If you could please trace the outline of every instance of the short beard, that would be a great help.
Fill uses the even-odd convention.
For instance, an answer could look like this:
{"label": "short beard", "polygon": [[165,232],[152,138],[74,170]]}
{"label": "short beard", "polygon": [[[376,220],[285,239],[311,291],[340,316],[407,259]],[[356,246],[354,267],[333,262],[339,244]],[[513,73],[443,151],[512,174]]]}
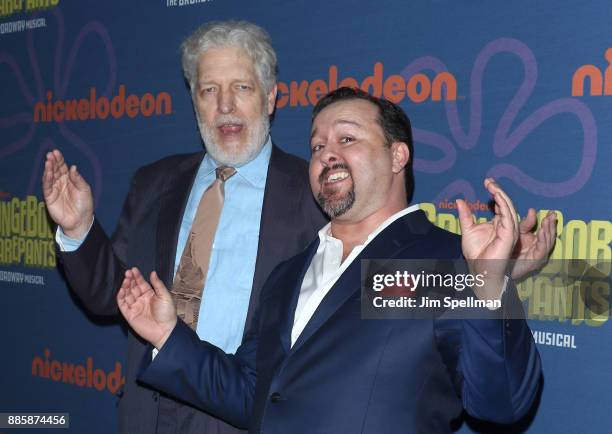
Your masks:
{"label": "short beard", "polygon": [[[232,167],[239,167],[255,159],[265,144],[269,133],[270,121],[268,116],[264,113],[259,120],[253,125],[249,125],[250,132],[245,146],[232,152],[222,147],[215,141],[213,132],[216,126],[211,127],[200,121],[199,117],[196,112],[196,117],[201,136],[205,146],[206,150],[215,161],[220,164]],[[244,124],[241,118],[240,121]]]}
{"label": "short beard", "polygon": [[351,209],[355,201],[355,194],[354,189],[351,189],[343,198],[335,200],[329,200],[323,196],[322,192],[319,192],[317,196],[317,201],[320,206],[327,215],[332,219],[341,216]]}

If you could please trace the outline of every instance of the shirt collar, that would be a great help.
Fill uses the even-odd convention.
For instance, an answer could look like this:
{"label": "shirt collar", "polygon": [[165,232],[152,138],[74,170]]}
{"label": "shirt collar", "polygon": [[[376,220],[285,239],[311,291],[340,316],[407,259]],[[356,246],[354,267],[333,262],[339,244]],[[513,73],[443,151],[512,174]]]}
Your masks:
{"label": "shirt collar", "polygon": [[[254,186],[264,188],[272,149],[272,144],[270,136],[268,136],[267,141],[254,159],[236,169],[236,175],[238,175]],[[199,176],[205,177],[210,175],[219,165],[212,157],[209,153],[206,153],[203,159],[199,173]]]}
{"label": "shirt collar", "polygon": [[[399,211],[388,218],[377,227],[373,232],[369,234],[366,240],[363,245],[364,246],[368,244],[379,234],[396,220],[412,212],[416,211],[420,209],[418,203],[410,206]],[[327,242],[341,241],[332,236],[331,231],[331,222],[327,223],[318,233],[320,241],[320,246]]]}

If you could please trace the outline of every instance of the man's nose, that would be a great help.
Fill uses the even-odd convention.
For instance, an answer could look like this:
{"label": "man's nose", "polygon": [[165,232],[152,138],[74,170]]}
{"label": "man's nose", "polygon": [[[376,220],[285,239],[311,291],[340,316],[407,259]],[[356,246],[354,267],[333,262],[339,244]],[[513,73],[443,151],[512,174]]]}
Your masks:
{"label": "man's nose", "polygon": [[218,111],[224,114],[228,114],[233,112],[235,107],[235,100],[234,95],[232,91],[228,89],[229,90],[219,90],[218,95]]}
{"label": "man's nose", "polygon": [[325,166],[331,167],[341,161],[341,156],[333,146],[334,145],[326,145],[320,155],[321,161]]}

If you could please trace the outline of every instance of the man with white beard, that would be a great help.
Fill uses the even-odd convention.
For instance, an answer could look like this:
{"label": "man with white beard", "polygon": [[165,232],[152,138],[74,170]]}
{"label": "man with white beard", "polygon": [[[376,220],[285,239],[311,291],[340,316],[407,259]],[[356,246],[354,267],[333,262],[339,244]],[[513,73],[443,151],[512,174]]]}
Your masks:
{"label": "man with white beard", "polygon": [[[313,238],[326,221],[309,191],[307,163],[273,145],[269,136],[269,117],[274,111],[276,95],[276,56],[267,33],[257,26],[244,22],[213,22],[201,27],[182,44],[183,70],[190,89],[198,124],[206,151],[187,155],[173,155],[139,169],[135,175],[114,235],[109,239],[95,217],[90,187],[74,166],[68,167],[59,149],[48,153],[43,178],[43,190],[49,214],[58,226],[56,237],[60,258],[70,287],[87,308],[95,314],[120,318],[115,296],[127,267],[137,266],[146,273],[155,270],[168,287],[173,289],[175,303],[184,311],[182,317],[196,331],[199,337],[232,354],[239,346],[265,278],[277,264],[301,251]],[[174,433],[229,434],[243,431],[135,382],[137,364],[151,348],[129,331],[126,381],[119,406],[119,433]]]}

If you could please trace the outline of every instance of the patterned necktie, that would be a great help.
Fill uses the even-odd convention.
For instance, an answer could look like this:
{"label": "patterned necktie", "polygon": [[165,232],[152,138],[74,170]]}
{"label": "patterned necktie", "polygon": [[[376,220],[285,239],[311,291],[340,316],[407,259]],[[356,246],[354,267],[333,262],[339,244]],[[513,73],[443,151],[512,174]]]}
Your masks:
{"label": "patterned necktie", "polygon": [[193,224],[180,260],[171,291],[177,310],[178,316],[195,331],[197,326],[198,316],[213,243],[224,201],[224,182],[235,174],[236,170],[232,167],[222,166],[216,169],[216,178],[203,194],[194,218]]}

